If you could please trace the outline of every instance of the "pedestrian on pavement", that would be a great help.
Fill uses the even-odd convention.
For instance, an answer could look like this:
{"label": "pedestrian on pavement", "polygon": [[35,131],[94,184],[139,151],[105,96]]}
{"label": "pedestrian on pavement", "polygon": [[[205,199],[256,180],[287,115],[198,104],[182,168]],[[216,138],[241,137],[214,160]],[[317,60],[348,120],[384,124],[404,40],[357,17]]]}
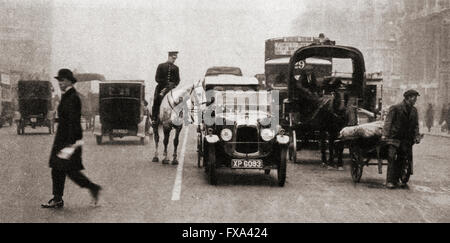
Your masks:
{"label": "pedestrian on pavement", "polygon": [[156,71],[155,80],[157,83],[154,94],[152,110],[152,118],[154,125],[159,118],[160,105],[165,95],[172,89],[178,86],[180,81],[179,68],[174,63],[177,58],[178,52],[176,51],[170,51],[168,54],[168,58],[167,62],[159,64]]}
{"label": "pedestrian on pavement", "polygon": [[409,90],[404,93],[404,99],[401,103],[391,106],[388,113],[383,130],[382,140],[386,141],[388,145],[388,163],[386,185],[387,188],[392,189],[398,186],[402,187],[406,187],[406,183],[400,182],[401,172],[404,164],[407,160],[412,161],[413,158],[412,149],[413,144],[420,142],[421,137],[419,133],[418,116],[417,110],[414,106],[417,100],[417,96],[420,96],[418,92],[414,90]]}
{"label": "pedestrian on pavement", "polygon": [[433,126],[434,120],[434,112],[433,105],[430,103],[429,103],[426,111],[426,115],[425,119],[426,127],[428,128],[428,132],[431,132],[431,127]]}
{"label": "pedestrian on pavement", "polygon": [[51,171],[53,186],[53,198],[45,204],[40,205],[45,208],[60,208],[64,206],[63,195],[66,176],[67,176],[82,188],[88,188],[95,204],[97,203],[99,194],[101,187],[93,183],[80,171],[84,169],[82,162],[82,131],[80,119],[81,117],[81,101],[79,96],[73,85],[77,81],[74,77],[72,72],[68,69],[60,69],[57,76],[55,78],[59,81],[59,85],[63,94],[57,110],[58,114],[58,126],[51,152],[49,164]]}
{"label": "pedestrian on pavement", "polygon": [[[448,103],[446,107],[444,104],[442,110],[441,114],[441,118],[439,124],[447,130],[447,133],[450,134],[450,103]],[[445,125],[444,123],[445,121]]]}

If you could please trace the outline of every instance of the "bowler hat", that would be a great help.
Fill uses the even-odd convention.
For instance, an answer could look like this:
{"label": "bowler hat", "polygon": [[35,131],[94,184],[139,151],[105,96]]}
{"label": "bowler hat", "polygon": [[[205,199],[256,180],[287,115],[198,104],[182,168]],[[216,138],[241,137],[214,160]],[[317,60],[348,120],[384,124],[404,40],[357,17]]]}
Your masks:
{"label": "bowler hat", "polygon": [[77,81],[75,77],[73,75],[72,71],[71,71],[68,69],[61,69],[58,71],[58,75],[54,77],[56,79],[60,81],[64,79],[68,79],[69,80],[73,83],[76,83]]}
{"label": "bowler hat", "polygon": [[410,89],[411,90],[407,90],[403,95],[405,99],[406,98],[412,96],[420,96],[420,95],[416,90]]}

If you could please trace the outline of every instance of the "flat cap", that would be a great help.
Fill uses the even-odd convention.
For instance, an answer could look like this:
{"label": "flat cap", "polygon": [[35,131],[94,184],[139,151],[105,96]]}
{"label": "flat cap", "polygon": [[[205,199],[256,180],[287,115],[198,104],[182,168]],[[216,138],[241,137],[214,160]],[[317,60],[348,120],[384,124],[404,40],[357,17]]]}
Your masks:
{"label": "flat cap", "polygon": [[178,53],[178,51],[169,51],[168,54],[170,56],[177,55]]}
{"label": "flat cap", "polygon": [[403,95],[406,99],[406,97],[415,96],[420,96],[420,95],[416,90],[410,89],[411,90],[407,90]]}

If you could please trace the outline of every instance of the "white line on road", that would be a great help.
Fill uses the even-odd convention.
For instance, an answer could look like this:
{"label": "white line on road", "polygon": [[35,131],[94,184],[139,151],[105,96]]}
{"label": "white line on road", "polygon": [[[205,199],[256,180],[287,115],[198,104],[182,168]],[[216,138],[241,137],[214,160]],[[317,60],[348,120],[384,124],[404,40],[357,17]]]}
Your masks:
{"label": "white line on road", "polygon": [[185,131],[180,158],[177,168],[176,176],[173,189],[172,192],[172,199],[170,200],[175,201],[180,200],[181,189],[182,181],[182,175],[184,162],[184,158],[185,154],[187,141],[189,129],[188,125],[185,129]]}

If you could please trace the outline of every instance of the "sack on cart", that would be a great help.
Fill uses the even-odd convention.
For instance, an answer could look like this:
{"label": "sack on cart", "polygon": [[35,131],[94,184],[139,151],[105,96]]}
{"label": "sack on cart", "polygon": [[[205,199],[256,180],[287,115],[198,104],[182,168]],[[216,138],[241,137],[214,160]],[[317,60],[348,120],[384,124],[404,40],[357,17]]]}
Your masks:
{"label": "sack on cart", "polygon": [[360,137],[368,138],[373,137],[381,137],[382,135],[384,123],[383,121],[375,121],[377,122],[373,122],[364,124],[358,126],[358,130],[357,132]]}
{"label": "sack on cart", "polygon": [[381,137],[383,129],[384,123],[383,121],[377,121],[375,122],[367,123],[355,126],[344,127],[340,132],[340,138],[364,138]]}

